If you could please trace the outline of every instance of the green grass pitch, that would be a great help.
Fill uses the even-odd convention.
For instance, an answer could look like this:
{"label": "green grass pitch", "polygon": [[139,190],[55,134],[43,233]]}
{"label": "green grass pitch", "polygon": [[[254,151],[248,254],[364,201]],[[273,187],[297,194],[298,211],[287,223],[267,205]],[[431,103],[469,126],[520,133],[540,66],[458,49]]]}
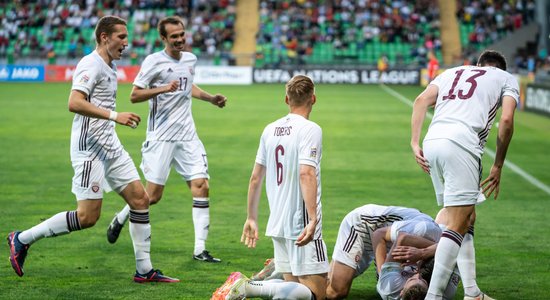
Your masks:
{"label": "green grass pitch", "polygon": [[[207,247],[214,255],[223,259],[221,264],[206,264],[192,260],[193,230],[191,215],[192,202],[188,188],[175,172],[171,174],[162,201],[151,209],[153,265],[169,275],[180,278],[182,282],[177,284],[134,284],[132,278],[135,268],[131,241],[126,227],[115,246],[106,241],[106,228],[114,213],[122,207],[123,201],[117,194],[105,194],[101,219],[94,228],[53,239],[43,239],[30,248],[23,278],[16,277],[8,261],[9,251],[4,239],[0,252],[4,258],[0,266],[0,299],[207,299],[233,270],[249,275],[261,268],[265,259],[272,256],[271,240],[262,235],[256,249],[247,249],[240,242],[241,229],[246,217],[246,197],[248,182],[261,132],[266,124],[287,113],[283,85],[254,85],[250,86],[203,86],[207,91],[224,93],[229,99],[228,106],[222,110],[198,99],[192,104],[199,135],[207,149],[211,178],[211,226]],[[415,207],[433,216],[438,211],[429,177],[416,165],[409,147],[411,108],[378,86],[353,85],[321,85],[317,87],[318,101],[311,116],[323,129],[322,191],[324,237],[331,256],[340,221],[353,208],[369,203]],[[4,238],[10,231],[26,229],[58,212],[75,209],[76,203],[70,190],[73,173],[69,155],[70,128],[73,116],[66,108],[70,84],[4,84],[0,85],[0,233]],[[491,199],[479,207],[476,228],[477,272],[479,285],[487,294],[499,299],[547,299],[550,294],[550,240],[548,221],[550,210],[550,195],[530,183],[509,168],[505,168],[502,179],[501,194],[497,202]],[[550,184],[550,118],[518,111],[514,137],[506,158],[545,184]],[[117,132],[137,166],[141,162],[140,147],[145,135],[147,104],[131,104],[129,100],[130,85],[119,85],[117,111],[134,111],[141,115],[143,122],[136,130],[118,125]],[[354,281],[349,299],[379,299],[375,287],[375,273],[372,267]],[[422,89],[412,86],[391,86],[408,99],[413,99]],[[260,210],[260,232],[264,231],[268,213],[267,202],[263,195]],[[494,127],[487,147],[494,150],[496,131]],[[487,155],[483,163],[486,175],[493,161]],[[463,295],[460,287],[457,300]]]}

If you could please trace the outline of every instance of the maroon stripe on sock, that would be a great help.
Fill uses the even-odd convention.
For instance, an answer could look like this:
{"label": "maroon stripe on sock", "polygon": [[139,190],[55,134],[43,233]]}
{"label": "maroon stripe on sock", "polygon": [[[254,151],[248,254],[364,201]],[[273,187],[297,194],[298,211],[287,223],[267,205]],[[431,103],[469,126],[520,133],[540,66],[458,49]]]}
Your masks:
{"label": "maroon stripe on sock", "polygon": [[459,245],[460,246],[462,242],[463,238],[460,234],[452,230],[445,230],[442,234],[441,238],[447,238],[453,241]]}

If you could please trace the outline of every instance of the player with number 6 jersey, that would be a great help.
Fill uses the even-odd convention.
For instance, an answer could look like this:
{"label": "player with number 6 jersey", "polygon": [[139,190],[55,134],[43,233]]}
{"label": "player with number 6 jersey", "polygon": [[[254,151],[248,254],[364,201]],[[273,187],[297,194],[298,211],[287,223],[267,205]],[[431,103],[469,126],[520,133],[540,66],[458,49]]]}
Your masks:
{"label": "player with number 6 jersey", "polygon": [[248,189],[248,201],[247,218],[240,241],[250,248],[254,248],[258,239],[258,209],[264,178],[266,182],[266,189],[270,212],[266,233],[272,240],[274,248],[274,256],[275,272],[282,273],[285,280],[251,281],[238,272],[231,274],[223,285],[214,292],[212,299],[239,299],[259,297],[263,299],[325,299],[327,281],[326,276],[329,268],[325,243],[322,238],[321,192],[320,167],[322,152],[322,132],[320,127],[308,119],[316,100],[314,82],[308,76],[296,75],[286,85],[285,103],[289,106],[290,113],[270,124],[263,131]]}
{"label": "player with number 6 jersey", "polygon": [[302,201],[295,201],[295,199],[302,199],[302,193],[299,182],[300,165],[307,165],[315,168],[315,177],[317,189],[316,195],[316,214],[319,221],[315,230],[314,240],[322,238],[321,231],[321,199],[320,164],[322,153],[322,132],[320,127],[313,122],[299,115],[291,113],[270,124],[264,129],[257,154],[256,163],[266,166],[266,188],[271,212],[266,231],[266,236],[281,237],[288,239],[296,239],[308,223],[308,213]]}
{"label": "player with number 6 jersey", "polygon": [[[495,200],[499,192],[501,173],[508,147],[512,137],[514,112],[519,100],[519,89],[517,80],[510,74],[506,72],[506,60],[501,53],[487,49],[479,57],[477,66],[462,66],[447,70],[431,82],[428,86],[415,100],[411,121],[411,148],[420,167],[431,176],[438,204],[444,206],[448,213],[447,229],[443,232],[436,251],[434,268],[426,299],[441,299],[455,265],[457,265],[463,281],[465,299],[492,299],[481,292],[476,282],[475,255],[473,240],[473,223],[475,219],[475,205],[494,193]],[[482,170],[481,159],[487,137],[500,107],[502,108],[498,131],[495,159],[488,177],[481,182]],[[429,106],[435,106],[434,116],[423,142],[423,150],[419,143],[423,122]]]}

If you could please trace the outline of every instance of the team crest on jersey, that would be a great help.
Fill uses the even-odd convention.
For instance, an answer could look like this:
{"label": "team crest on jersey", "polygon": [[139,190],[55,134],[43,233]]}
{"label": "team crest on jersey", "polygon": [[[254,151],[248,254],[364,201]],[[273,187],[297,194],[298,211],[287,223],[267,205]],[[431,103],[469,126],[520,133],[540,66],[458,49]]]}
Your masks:
{"label": "team crest on jersey", "polygon": [[358,263],[360,261],[361,257],[360,255],[356,255],[355,258],[355,262]]}
{"label": "team crest on jersey", "polygon": [[91,188],[94,193],[97,193],[98,192],[100,188],[99,183],[95,182],[94,183],[93,181],[92,186]]}
{"label": "team crest on jersey", "polygon": [[189,66],[188,69],[189,67],[189,72],[191,75],[195,75],[195,72],[193,67]]}
{"label": "team crest on jersey", "polygon": [[81,78],[79,83],[87,83],[89,80],[89,76],[85,75],[84,74]]}
{"label": "team crest on jersey", "polygon": [[310,154],[310,158],[316,158],[317,154],[317,148],[311,148]]}

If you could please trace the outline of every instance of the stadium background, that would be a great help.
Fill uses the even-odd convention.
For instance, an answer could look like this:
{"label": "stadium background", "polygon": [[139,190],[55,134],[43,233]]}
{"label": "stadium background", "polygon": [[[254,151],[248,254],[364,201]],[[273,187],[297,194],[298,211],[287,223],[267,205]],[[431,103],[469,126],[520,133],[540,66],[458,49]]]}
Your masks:
{"label": "stadium background", "polygon": [[[69,184],[72,173],[68,159],[69,126],[71,117],[65,106],[74,67],[80,58],[94,49],[93,28],[99,17],[113,13],[127,19],[131,42],[119,63],[119,108],[146,114],[146,106],[130,106],[125,96],[144,56],[163,48],[155,28],[161,17],[176,14],[186,19],[189,49],[199,57],[195,81],[210,91],[228,94],[230,102],[224,113],[201,104],[194,104],[197,128],[210,156],[214,198],[227,201],[212,209],[211,251],[225,249],[223,266],[219,269],[195,265],[187,256],[189,243],[183,236],[190,233],[187,205],[170,199],[190,197],[179,179],[172,173],[164,203],[153,209],[158,212],[155,221],[154,261],[178,276],[184,272],[183,287],[134,287],[130,285],[131,247],[128,236],[115,251],[102,237],[111,214],[119,208],[120,199],[108,193],[104,206],[104,217],[90,232],[38,243],[29,253],[28,275],[17,279],[7,264],[0,266],[0,298],[174,298],[205,299],[231,271],[251,272],[261,268],[261,262],[270,255],[271,247],[267,241],[249,257],[238,241],[245,212],[244,197],[250,166],[262,125],[286,111],[279,101],[284,82],[297,73],[306,73],[319,84],[317,93],[332,103],[319,102],[312,116],[325,128],[326,150],[323,173],[326,239],[330,254],[340,219],[354,207],[370,202],[415,206],[433,215],[436,211],[430,185],[410,159],[407,130],[410,110],[399,106],[414,98],[428,80],[426,69],[430,56],[437,58],[441,69],[475,62],[476,55],[485,48],[500,49],[508,58],[509,69],[521,81],[522,95],[517,132],[512,143],[506,172],[501,202],[481,209],[487,218],[480,223],[478,249],[480,281],[489,294],[501,299],[548,299],[550,257],[547,219],[549,193],[548,152],[550,145],[550,111],[548,15],[550,4],[545,1],[366,1],[222,1],[146,0],[106,1],[83,0],[79,1],[0,1],[0,202],[4,208],[0,229],[4,233],[29,226],[59,210],[66,210],[73,202]],[[355,283],[350,299],[376,299],[372,269]],[[139,145],[143,139],[143,132],[118,129],[120,137],[137,164],[140,160]],[[488,171],[491,158],[486,158],[483,166]],[[174,238],[184,250],[172,245]],[[262,218],[266,220],[265,197]],[[510,231],[498,233],[506,225]],[[84,260],[78,253],[91,257]],[[98,270],[110,273],[97,275]]]}

